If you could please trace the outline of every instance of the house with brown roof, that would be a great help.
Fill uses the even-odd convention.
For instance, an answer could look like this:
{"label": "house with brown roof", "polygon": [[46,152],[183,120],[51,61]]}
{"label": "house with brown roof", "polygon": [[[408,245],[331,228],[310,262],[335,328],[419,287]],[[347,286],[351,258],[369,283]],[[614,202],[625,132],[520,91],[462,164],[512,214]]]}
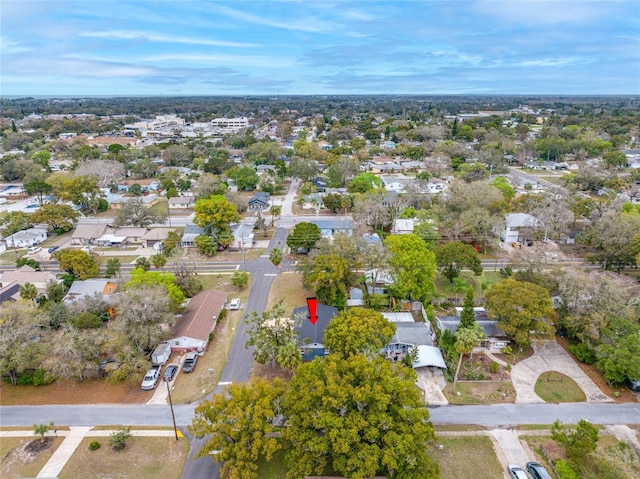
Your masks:
{"label": "house with brown roof", "polygon": [[47,285],[50,281],[61,282],[54,273],[47,271],[37,271],[33,268],[27,265],[24,265],[16,270],[0,272],[0,288],[4,288],[14,283],[20,286],[30,283],[34,285],[38,291],[39,295],[46,292]]}
{"label": "house with brown roof", "polygon": [[159,250],[160,247],[154,246],[157,244],[162,245],[165,240],[167,239],[170,232],[175,232],[175,228],[152,228],[144,234],[141,238],[141,242],[143,247],[154,247],[154,249]]}
{"label": "house with brown roof", "polygon": [[71,238],[72,244],[79,245],[93,244],[97,239],[104,235],[105,231],[107,228],[107,224],[78,224]]}
{"label": "house with brown roof", "polygon": [[211,289],[204,291],[193,297],[190,301],[184,314],[177,321],[173,329],[172,338],[167,341],[170,344],[172,352],[198,351],[200,353],[204,351],[208,345],[210,333],[214,330],[220,313],[226,304],[227,293]]}

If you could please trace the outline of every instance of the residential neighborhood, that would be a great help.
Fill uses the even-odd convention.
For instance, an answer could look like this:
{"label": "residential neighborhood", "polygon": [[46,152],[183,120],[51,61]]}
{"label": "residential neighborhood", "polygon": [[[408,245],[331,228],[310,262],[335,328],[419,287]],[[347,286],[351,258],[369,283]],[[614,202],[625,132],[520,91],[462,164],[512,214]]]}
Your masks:
{"label": "residential neighborhood", "polygon": [[[213,435],[203,450],[224,450],[226,474],[265,459],[262,454],[239,462],[227,440],[216,444],[221,417],[257,407],[259,397],[284,410],[264,410],[264,418],[236,433],[259,432],[303,459],[286,469],[305,478],[306,451],[290,446],[314,428],[337,434],[350,430],[323,398],[330,397],[365,424],[379,420],[368,412],[383,398],[390,398],[383,420],[412,428],[397,412],[399,406],[426,427],[401,444],[413,452],[429,450],[420,466],[434,471],[447,431],[434,431],[431,420],[440,408],[464,408],[473,405],[542,405],[565,402],[629,407],[639,402],[640,358],[640,199],[638,107],[635,102],[592,97],[563,103],[553,99],[497,98],[493,110],[474,96],[450,104],[433,100],[431,109],[410,96],[396,101],[375,97],[334,104],[328,100],[301,97],[267,110],[268,100],[224,101],[230,113],[210,118],[208,103],[189,100],[156,100],[154,116],[132,100],[126,116],[92,112],[92,102],[18,101],[3,99],[0,210],[0,369],[3,407],[43,403],[91,405],[93,396],[145,408],[179,408],[175,434]],[[510,461],[542,462],[557,473],[567,456],[555,451],[549,459],[535,450],[556,444],[548,431],[542,444],[533,439],[507,439],[495,428],[487,432],[495,441],[495,471],[506,471]],[[637,422],[626,424],[611,437],[637,448]],[[311,408],[331,415],[340,426],[328,426],[306,416]],[[340,462],[346,456],[332,444],[324,444],[324,456]],[[351,412],[349,395],[364,398]],[[362,443],[353,439],[348,449],[361,451]],[[185,471],[202,460],[185,459]],[[84,431],[78,441],[88,440],[94,431]]]}

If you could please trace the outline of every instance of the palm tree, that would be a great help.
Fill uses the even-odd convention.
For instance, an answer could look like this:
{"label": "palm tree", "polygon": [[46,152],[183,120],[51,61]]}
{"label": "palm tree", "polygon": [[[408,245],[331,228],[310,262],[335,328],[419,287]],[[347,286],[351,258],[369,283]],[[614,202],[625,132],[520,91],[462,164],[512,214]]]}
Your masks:
{"label": "palm tree", "polygon": [[35,303],[35,299],[38,293],[37,289],[34,284],[27,281],[24,285],[20,286],[19,290],[20,296],[24,299],[33,300]]}
{"label": "palm tree", "polygon": [[454,345],[455,350],[460,354],[458,364],[454,378],[454,387],[458,375],[462,360],[462,356],[465,354],[469,354],[469,362],[471,362],[471,355],[473,350],[477,344],[478,338],[478,333],[474,329],[464,328],[459,328],[455,334],[456,341]]}
{"label": "palm tree", "polygon": [[270,252],[270,260],[274,265],[275,266],[279,268],[281,263],[283,259],[283,251],[277,248],[273,248]]}
{"label": "palm tree", "polygon": [[156,269],[162,268],[167,263],[167,259],[165,255],[161,253],[159,253],[154,255],[150,258],[153,265]]}

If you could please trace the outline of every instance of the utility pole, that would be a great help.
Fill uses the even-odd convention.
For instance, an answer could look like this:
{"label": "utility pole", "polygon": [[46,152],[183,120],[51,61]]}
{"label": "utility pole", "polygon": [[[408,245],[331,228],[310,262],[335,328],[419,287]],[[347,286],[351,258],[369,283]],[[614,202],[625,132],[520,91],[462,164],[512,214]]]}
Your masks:
{"label": "utility pole", "polygon": [[171,410],[172,417],[174,429],[174,433],[177,442],[179,439],[175,417],[170,390],[169,381],[165,381],[167,388],[169,402]]}

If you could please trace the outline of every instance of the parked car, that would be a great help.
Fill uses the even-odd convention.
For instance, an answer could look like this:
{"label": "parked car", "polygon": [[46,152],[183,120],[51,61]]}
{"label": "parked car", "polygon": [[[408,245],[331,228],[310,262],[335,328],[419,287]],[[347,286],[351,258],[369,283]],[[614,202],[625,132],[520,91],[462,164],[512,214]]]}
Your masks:
{"label": "parked car", "polygon": [[529,462],[526,464],[526,468],[530,475],[535,479],[552,479],[551,475],[547,471],[542,465],[537,462]]}
{"label": "parked car", "polygon": [[626,383],[626,385],[630,390],[635,391],[640,391],[640,380],[628,380]]}
{"label": "parked car", "polygon": [[187,373],[193,372],[197,363],[198,355],[196,352],[191,352],[186,355],[185,360],[183,366],[183,370],[186,374]]}
{"label": "parked car", "polygon": [[233,298],[229,304],[229,309],[233,310],[237,310],[241,307],[240,306],[241,303],[239,298]]}
{"label": "parked car", "polygon": [[520,466],[516,465],[508,465],[508,470],[510,474],[510,476],[514,479],[529,479],[528,475],[525,472]]}
{"label": "parked car", "polygon": [[142,382],[141,387],[144,390],[153,390],[155,387],[158,380],[160,371],[159,368],[152,368],[147,371]]}
{"label": "parked car", "polygon": [[163,380],[166,381],[172,381],[174,378],[178,370],[178,366],[173,364],[169,364],[165,369],[165,371],[163,375]]}

